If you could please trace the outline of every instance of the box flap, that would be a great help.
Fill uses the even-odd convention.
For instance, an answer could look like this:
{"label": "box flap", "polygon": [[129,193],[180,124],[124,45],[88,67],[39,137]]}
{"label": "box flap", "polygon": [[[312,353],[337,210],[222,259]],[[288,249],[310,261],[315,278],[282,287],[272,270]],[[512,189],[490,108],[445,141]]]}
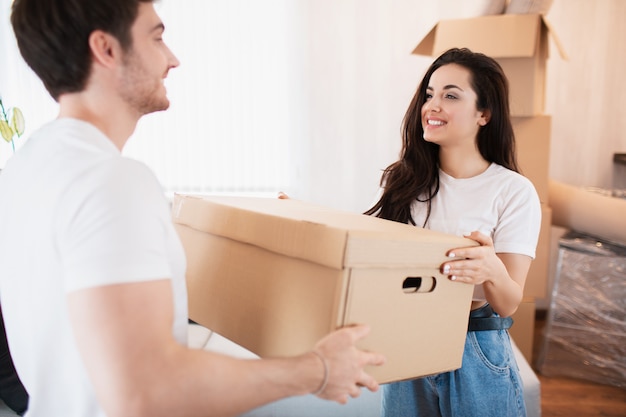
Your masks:
{"label": "box flap", "polygon": [[560,42],[543,16],[536,14],[528,14],[524,15],[494,15],[465,19],[457,19],[443,20],[437,23],[420,42],[411,53],[419,55],[437,56],[449,49],[455,47],[466,47],[476,52],[480,52],[495,58],[530,57],[536,54],[542,36],[546,36],[547,32],[551,33],[561,56],[565,59],[565,54]]}
{"label": "box flap", "polygon": [[545,16],[542,16],[542,21],[547,31],[552,38],[561,58],[566,61],[570,59],[565,49],[551,23],[547,20]]}
{"label": "box flap", "polygon": [[435,40],[436,34],[439,26],[438,22],[422,39],[412,52],[412,54],[428,56],[431,56],[435,55]]}
{"label": "box flap", "polygon": [[183,224],[195,229],[261,247],[270,251],[336,268],[367,266],[416,266],[436,268],[445,261],[447,250],[458,247],[477,245],[473,240],[441,233],[365,215],[335,210],[291,199],[183,195],[177,194],[174,199],[173,218],[175,223]]}

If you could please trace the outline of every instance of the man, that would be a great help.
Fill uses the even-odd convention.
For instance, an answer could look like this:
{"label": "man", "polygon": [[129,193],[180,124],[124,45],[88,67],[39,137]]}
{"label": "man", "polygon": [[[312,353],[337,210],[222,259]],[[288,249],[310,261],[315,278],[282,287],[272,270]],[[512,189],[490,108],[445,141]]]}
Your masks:
{"label": "man", "polygon": [[21,54],[60,105],[59,117],[34,134],[7,165],[0,177],[0,300],[5,316],[7,333],[16,368],[31,397],[27,416],[178,416],[236,415],[251,408],[288,396],[316,393],[319,397],[343,403],[359,395],[361,386],[376,391],[378,383],[363,371],[364,366],[382,364],[382,355],[357,350],[354,343],[368,334],[367,326],[353,326],[333,332],[317,343],[313,351],[297,357],[245,361],[185,347],[187,323],[184,253],[170,220],[170,211],[154,175],[142,164],[119,155],[142,115],[169,107],[163,80],[179,62],[162,40],[164,28],[150,0],[15,0],[11,18]]}
{"label": "man", "polygon": [[28,403],[28,395],[15,369],[9,349],[4,326],[1,310],[0,311],[0,397],[5,404],[12,410],[19,415],[23,415],[27,409]]}

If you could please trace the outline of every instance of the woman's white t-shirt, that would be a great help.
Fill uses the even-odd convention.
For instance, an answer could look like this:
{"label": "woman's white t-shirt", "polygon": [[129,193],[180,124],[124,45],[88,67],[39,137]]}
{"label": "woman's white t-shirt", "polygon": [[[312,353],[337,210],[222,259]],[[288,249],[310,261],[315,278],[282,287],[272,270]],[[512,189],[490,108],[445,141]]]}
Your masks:
{"label": "woman's white t-shirt", "polygon": [[[524,255],[534,258],[541,222],[541,205],[535,189],[530,180],[520,174],[493,163],[483,173],[471,178],[457,179],[440,170],[440,189],[432,201],[431,212],[428,220],[424,226],[426,215],[426,204],[415,201],[412,207],[412,215],[416,225],[441,232],[461,236],[466,235],[474,231],[479,231],[493,239],[496,253],[511,253]],[[476,286],[473,299],[484,299],[484,293],[481,286]]]}

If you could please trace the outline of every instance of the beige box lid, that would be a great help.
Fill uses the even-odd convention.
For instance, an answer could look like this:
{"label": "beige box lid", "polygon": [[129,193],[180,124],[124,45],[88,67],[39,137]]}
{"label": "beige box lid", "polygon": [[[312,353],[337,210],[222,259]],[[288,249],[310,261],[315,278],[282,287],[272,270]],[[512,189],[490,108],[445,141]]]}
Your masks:
{"label": "beige box lid", "polygon": [[446,253],[449,249],[477,245],[472,240],[365,215],[332,209],[292,199],[219,196],[206,196],[175,194],[172,208],[173,222],[205,232],[261,247],[270,251],[340,269],[348,267],[436,267],[447,260]]}

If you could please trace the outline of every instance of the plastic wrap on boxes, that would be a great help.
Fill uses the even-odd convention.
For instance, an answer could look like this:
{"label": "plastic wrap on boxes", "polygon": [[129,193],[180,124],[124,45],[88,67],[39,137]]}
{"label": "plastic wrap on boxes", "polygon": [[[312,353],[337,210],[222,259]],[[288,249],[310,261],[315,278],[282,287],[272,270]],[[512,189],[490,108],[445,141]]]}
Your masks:
{"label": "plastic wrap on boxes", "polygon": [[538,371],[547,376],[567,376],[620,387],[626,387],[626,247],[611,244],[591,237],[570,232],[559,241],[559,262],[544,334],[544,341],[537,365]]}

